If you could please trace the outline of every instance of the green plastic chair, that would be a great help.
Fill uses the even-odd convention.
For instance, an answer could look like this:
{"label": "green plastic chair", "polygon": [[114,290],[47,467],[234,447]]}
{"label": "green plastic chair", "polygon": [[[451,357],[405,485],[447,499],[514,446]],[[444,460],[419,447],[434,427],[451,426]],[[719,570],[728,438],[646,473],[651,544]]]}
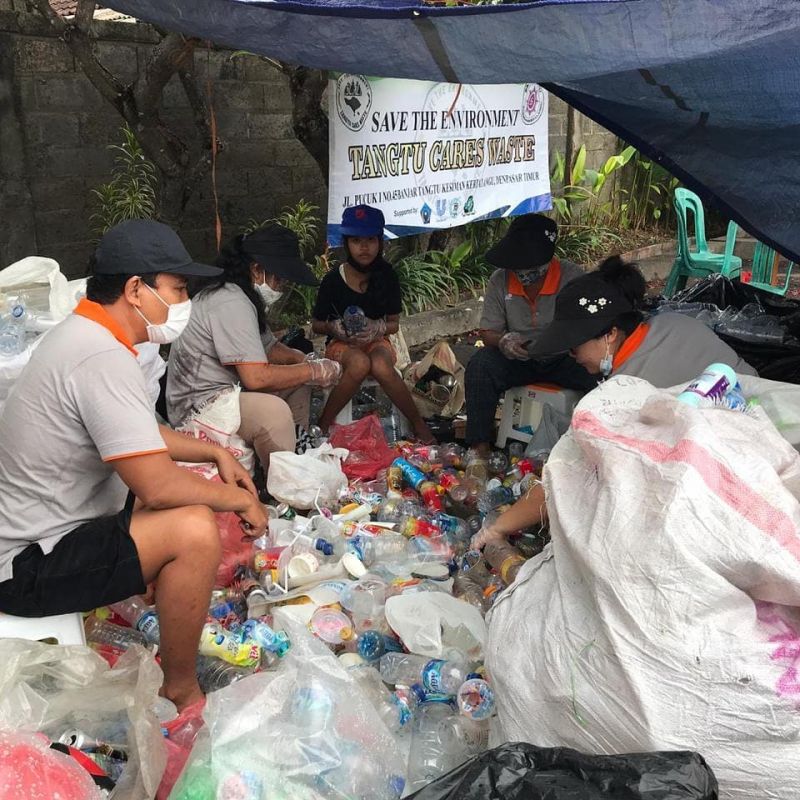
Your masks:
{"label": "green plastic chair", "polygon": [[785,280],[782,286],[775,283],[777,279],[777,269],[780,255],[773,249],[761,242],[756,242],[752,267],[751,278],[748,284],[759,289],[780,295],[785,295],[789,287],[794,262],[789,262],[787,266]]}
{"label": "green plastic chair", "polygon": [[[689,277],[704,278],[711,274],[717,273],[730,278],[740,277],[742,268],[742,259],[733,255],[738,227],[736,223],[729,222],[727,231],[724,254],[713,253],[709,250],[706,238],[703,206],[699,196],[684,188],[676,188],[674,196],[674,202],[678,223],[678,244],[677,255],[666,283],[664,294],[668,298],[684,287]],[[688,217],[690,212],[694,217],[695,249],[690,248]]]}

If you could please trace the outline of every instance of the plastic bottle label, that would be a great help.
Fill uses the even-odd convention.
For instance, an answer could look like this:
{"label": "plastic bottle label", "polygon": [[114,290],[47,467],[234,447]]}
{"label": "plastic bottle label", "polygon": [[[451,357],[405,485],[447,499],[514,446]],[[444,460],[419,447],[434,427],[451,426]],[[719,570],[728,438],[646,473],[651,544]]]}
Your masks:
{"label": "plastic bottle label", "polygon": [[146,638],[158,640],[159,636],[159,624],[156,612],[148,611],[140,617],[137,623],[137,628]]}
{"label": "plastic bottle label", "polygon": [[422,672],[422,679],[425,690],[432,693],[439,694],[443,694],[442,681],[442,671],[447,662],[443,660],[435,659],[427,663]]}

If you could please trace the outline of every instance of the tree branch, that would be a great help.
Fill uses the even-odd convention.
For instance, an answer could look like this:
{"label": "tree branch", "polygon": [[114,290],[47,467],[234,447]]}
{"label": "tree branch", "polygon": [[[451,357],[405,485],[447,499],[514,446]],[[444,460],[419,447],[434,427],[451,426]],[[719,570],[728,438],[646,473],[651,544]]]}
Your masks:
{"label": "tree branch", "polygon": [[134,92],[137,108],[141,114],[149,115],[156,112],[159,106],[163,90],[170,78],[193,58],[194,50],[198,40],[191,38],[185,38],[182,34],[171,32],[154,47],[145,67],[136,80]]}
{"label": "tree branch", "polygon": [[123,111],[125,87],[102,64],[96,57],[90,31],[91,23],[86,26],[86,19],[93,16],[95,4],[92,0],[79,0],[75,22],[69,24],[52,8],[47,0],[27,0],[28,7],[33,9],[46,19],[66,44],[88,78],[106,100],[112,104],[122,115]]}
{"label": "tree branch", "polygon": [[281,70],[288,76],[293,102],[292,117],[294,134],[319,165],[326,186],[328,182],[329,154],[328,148],[329,122],[321,104],[323,94],[327,85],[327,77],[325,71],[304,67],[289,67],[281,64]]}
{"label": "tree branch", "polygon": [[95,0],[78,0],[75,16],[75,26],[80,30],[90,35],[96,5]]}

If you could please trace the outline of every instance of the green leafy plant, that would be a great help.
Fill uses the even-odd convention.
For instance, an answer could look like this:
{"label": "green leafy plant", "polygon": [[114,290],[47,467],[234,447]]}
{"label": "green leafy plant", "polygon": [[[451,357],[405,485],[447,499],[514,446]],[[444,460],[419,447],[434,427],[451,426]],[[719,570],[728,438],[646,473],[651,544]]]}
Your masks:
{"label": "green leafy plant", "polygon": [[126,124],[121,127],[122,143],[118,145],[110,145],[108,149],[115,152],[115,158],[111,181],[91,190],[95,210],[90,218],[94,233],[100,236],[113,226],[125,220],[134,219],[152,219],[157,217],[157,195],[158,181],[156,169],[153,163],[147,159],[131,128]]}
{"label": "green leafy plant", "polygon": [[675,189],[679,184],[678,179],[658,164],[647,159],[637,152],[632,164],[632,175],[629,186],[620,190],[619,199],[619,213],[621,227],[638,230],[653,224],[665,227],[670,223],[673,213],[672,201]]}
{"label": "green leafy plant", "polygon": [[569,222],[579,217],[590,225],[599,224],[613,215],[614,199],[601,200],[601,193],[609,178],[628,163],[637,151],[629,145],[619,153],[608,158],[598,170],[586,168],[587,149],[583,144],[577,152],[570,174],[566,176],[566,166],[564,157],[557,152],[551,177],[554,184],[563,186],[561,193],[553,195],[553,205],[559,221]]}
{"label": "green leafy plant", "polygon": [[394,268],[398,276],[403,296],[403,311],[407,314],[442,306],[457,294],[457,285],[450,270],[442,262],[442,251],[429,251],[428,253],[407,255],[394,263]]}

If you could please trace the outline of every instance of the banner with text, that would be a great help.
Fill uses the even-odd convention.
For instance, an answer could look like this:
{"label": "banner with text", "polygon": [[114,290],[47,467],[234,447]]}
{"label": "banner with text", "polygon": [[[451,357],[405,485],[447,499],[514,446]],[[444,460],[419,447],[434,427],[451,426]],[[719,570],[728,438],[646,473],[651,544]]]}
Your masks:
{"label": "banner with text", "polygon": [[328,219],[328,242],[339,245],[342,209],[363,203],[380,208],[386,217],[386,235],[391,238],[461,225],[478,220],[551,209],[548,161],[548,94],[536,84],[462,85],[339,74],[329,81],[330,161]]}

